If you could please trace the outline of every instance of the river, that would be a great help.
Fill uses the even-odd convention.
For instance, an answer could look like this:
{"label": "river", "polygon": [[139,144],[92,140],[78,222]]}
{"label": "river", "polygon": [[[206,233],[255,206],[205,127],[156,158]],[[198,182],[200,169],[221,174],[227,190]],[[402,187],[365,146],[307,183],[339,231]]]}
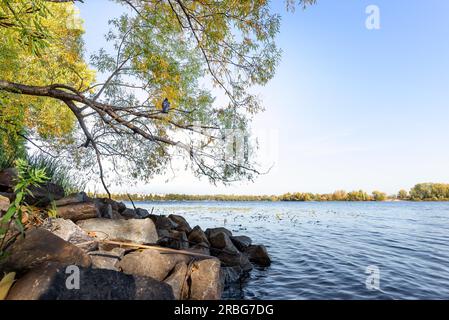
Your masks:
{"label": "river", "polygon": [[273,262],[269,268],[255,268],[243,283],[227,289],[224,294],[224,299],[449,299],[449,203],[438,202],[229,202],[199,201],[195,202],[140,202],[135,205],[148,209],[154,208],[154,214],[179,214],[184,216],[192,226],[198,225],[203,228],[224,226],[232,231],[234,235],[247,235],[253,239],[253,243],[266,245]]}

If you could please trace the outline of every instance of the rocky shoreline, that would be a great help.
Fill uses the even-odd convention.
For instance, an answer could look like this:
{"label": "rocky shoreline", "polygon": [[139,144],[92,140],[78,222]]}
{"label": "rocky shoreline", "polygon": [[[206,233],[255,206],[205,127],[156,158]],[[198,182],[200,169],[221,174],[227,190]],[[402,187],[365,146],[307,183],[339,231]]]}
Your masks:
{"label": "rocky shoreline", "polygon": [[[109,300],[113,299],[138,300],[156,299],[199,300],[220,300],[223,291],[227,286],[240,281],[252,270],[254,265],[267,266],[272,262],[264,245],[254,245],[249,237],[241,235],[233,235],[231,231],[224,228],[202,229],[198,226],[192,228],[183,216],[175,215],[164,216],[152,214],[142,208],[127,208],[124,203],[105,198],[90,198],[84,192],[65,196],[61,187],[48,183],[35,189],[28,202],[44,212],[52,210],[56,213],[56,218],[45,217],[41,222],[26,224],[25,237],[19,236],[6,249],[6,258],[0,262],[0,274],[15,272],[17,280],[11,288],[6,298],[10,300],[63,299],[84,299]],[[9,169],[0,173],[0,215],[4,214],[13,198],[14,172]],[[66,284],[74,265],[79,273],[79,287],[73,288]]]}

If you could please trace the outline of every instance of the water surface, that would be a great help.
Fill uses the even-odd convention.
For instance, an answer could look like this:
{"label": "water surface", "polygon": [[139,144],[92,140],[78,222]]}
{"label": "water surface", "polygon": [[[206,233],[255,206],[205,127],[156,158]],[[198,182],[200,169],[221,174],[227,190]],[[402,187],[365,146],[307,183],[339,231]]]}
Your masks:
{"label": "water surface", "polygon": [[[185,216],[192,226],[198,225],[203,228],[224,226],[232,231],[234,235],[246,235],[251,237],[256,244],[265,244],[273,260],[271,267],[255,269],[244,283],[228,289],[223,296],[227,299],[449,299],[449,203],[437,202],[412,203],[408,202],[306,202],[209,202],[140,202],[138,206],[149,209],[154,208],[154,214],[179,214]],[[369,290],[366,285],[367,266],[376,266],[380,272],[380,290]]]}

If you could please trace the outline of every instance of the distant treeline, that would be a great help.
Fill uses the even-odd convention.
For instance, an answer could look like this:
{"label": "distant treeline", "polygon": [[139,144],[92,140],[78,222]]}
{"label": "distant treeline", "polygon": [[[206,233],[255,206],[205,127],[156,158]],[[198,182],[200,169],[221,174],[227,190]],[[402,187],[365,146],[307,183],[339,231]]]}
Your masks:
{"label": "distant treeline", "polygon": [[[362,190],[347,192],[343,190],[339,190],[332,193],[326,194],[303,193],[299,192],[295,193],[288,193],[281,195],[202,195],[180,194],[168,194],[164,195],[152,194],[113,194],[111,198],[121,201],[129,201],[129,196],[134,201],[274,201],[368,201],[387,201],[398,200],[421,201],[449,201],[449,184],[435,183],[422,183],[414,186],[409,192],[405,190],[400,190],[396,195],[389,195],[380,191],[375,191],[368,193]],[[101,197],[108,197],[105,194],[89,193],[90,196]]]}

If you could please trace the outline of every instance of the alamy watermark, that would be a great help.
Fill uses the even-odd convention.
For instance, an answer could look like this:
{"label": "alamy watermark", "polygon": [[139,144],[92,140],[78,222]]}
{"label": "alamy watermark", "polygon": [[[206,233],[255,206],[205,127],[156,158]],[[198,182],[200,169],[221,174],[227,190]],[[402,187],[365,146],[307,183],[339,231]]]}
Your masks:
{"label": "alamy watermark", "polygon": [[368,7],[367,5],[365,12],[368,16],[365,21],[365,27],[369,30],[379,30],[381,27],[381,21],[380,10],[379,6],[375,5],[369,5]]}
{"label": "alamy watermark", "polygon": [[69,265],[71,266],[67,266],[65,272],[68,276],[67,276],[65,284],[67,289],[70,290],[79,290],[80,288],[80,270],[78,266],[74,265]]}
{"label": "alamy watermark", "polygon": [[369,265],[371,266],[366,267],[365,273],[368,274],[368,275],[365,282],[366,286],[367,289],[372,291],[375,290],[380,290],[380,268],[374,265]]}

